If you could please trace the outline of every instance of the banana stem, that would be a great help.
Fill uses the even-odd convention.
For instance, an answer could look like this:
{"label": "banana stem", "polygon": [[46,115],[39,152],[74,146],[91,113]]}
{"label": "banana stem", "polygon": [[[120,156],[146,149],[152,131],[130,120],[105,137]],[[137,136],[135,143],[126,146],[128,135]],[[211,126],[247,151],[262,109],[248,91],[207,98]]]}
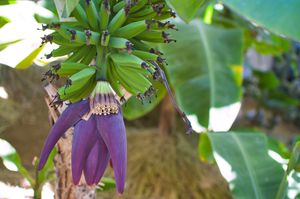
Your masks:
{"label": "banana stem", "polygon": [[97,45],[97,49],[96,64],[97,69],[96,78],[97,81],[107,81],[107,65],[106,61],[107,47],[103,46]]}

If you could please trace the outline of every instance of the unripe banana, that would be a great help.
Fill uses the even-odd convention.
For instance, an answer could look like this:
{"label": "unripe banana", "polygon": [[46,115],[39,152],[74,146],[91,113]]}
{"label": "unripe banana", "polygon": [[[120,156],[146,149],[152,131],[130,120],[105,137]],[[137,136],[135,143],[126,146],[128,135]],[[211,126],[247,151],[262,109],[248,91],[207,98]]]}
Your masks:
{"label": "unripe banana", "polygon": [[148,5],[146,6],[142,9],[136,12],[130,14],[130,18],[137,18],[146,16],[152,13],[154,13],[153,7],[150,5]]}
{"label": "unripe banana", "polygon": [[138,39],[145,41],[147,41],[155,43],[169,43],[177,40],[169,39],[169,34],[163,31],[146,31],[135,37]]}
{"label": "unripe banana", "polygon": [[50,35],[52,40],[51,40],[52,42],[62,46],[73,47],[78,47],[83,46],[83,45],[79,43],[71,42],[70,41],[66,39],[57,32],[55,32]]}
{"label": "unripe banana", "polygon": [[68,55],[74,51],[79,49],[78,48],[78,47],[61,46],[60,46],[59,48],[55,49],[51,52],[51,56],[54,57],[58,57]]}
{"label": "unripe banana", "polygon": [[98,12],[93,1],[94,0],[85,0],[85,9],[87,17],[89,24],[92,29],[92,30],[97,31],[99,27],[99,21]]}
{"label": "unripe banana", "polygon": [[59,34],[67,40],[69,40],[69,41],[83,45],[85,44],[88,45],[92,44],[95,45],[100,41],[100,34],[97,32],[96,32],[89,30],[85,30],[84,32],[76,29],[71,29],[71,27],[60,25],[60,27],[56,29]]}
{"label": "unripe banana", "polygon": [[88,65],[89,65],[96,56],[96,46],[91,46],[86,56],[84,57],[83,58],[80,62],[81,63]]}
{"label": "unripe banana", "polygon": [[157,54],[152,53],[139,50],[134,50],[133,52],[132,50],[132,54],[140,58],[141,59],[145,60],[158,61],[159,57]]}
{"label": "unripe banana", "polygon": [[112,66],[110,61],[108,64],[109,64],[108,73],[108,81],[110,82],[113,89],[119,97],[125,96],[124,95],[124,94],[121,88],[120,82],[119,79],[114,70],[115,70],[113,64]]}
{"label": "unripe banana", "polygon": [[126,84],[138,91],[139,93],[143,93],[147,91],[148,88],[152,85],[150,81],[142,75],[141,74],[134,71],[124,69],[121,67],[116,67],[118,73],[121,78],[122,76],[123,81],[127,83]]}
{"label": "unripe banana", "polygon": [[59,94],[61,100],[64,100],[69,99],[79,93],[80,90],[85,87],[85,86],[89,81],[91,79],[95,76],[96,70],[97,69],[91,68],[86,68],[76,73],[70,77],[70,85],[65,85],[67,86],[62,87],[58,90],[58,94]]}
{"label": "unripe banana", "polygon": [[79,3],[75,8],[73,12],[72,11],[72,16],[74,16],[83,27],[88,28],[89,26],[88,19],[86,15],[85,11]]}
{"label": "unripe banana", "polygon": [[108,29],[110,34],[112,34],[124,24],[126,20],[127,19],[126,14],[124,9],[123,9],[119,11],[112,19],[109,24]]}
{"label": "unripe banana", "polygon": [[132,6],[130,10],[131,13],[133,13],[137,11],[138,11],[145,6],[148,1],[149,0],[140,0],[135,4],[137,5]]}
{"label": "unripe banana", "polygon": [[132,43],[128,40],[123,38],[115,37],[110,37],[109,44],[110,47],[120,49],[127,49],[127,51],[131,51],[132,49]]}
{"label": "unripe banana", "polygon": [[69,62],[65,62],[58,64],[52,67],[53,68],[53,72],[61,77],[68,77],[75,74],[76,73],[84,69],[89,67],[88,65],[79,63]]}
{"label": "unripe banana", "polygon": [[128,39],[132,38],[139,34],[143,32],[147,29],[147,25],[145,21],[144,20],[142,21],[134,22],[127,25],[117,30],[113,35],[118,37],[122,37]]}
{"label": "unripe banana", "polygon": [[77,62],[81,60],[81,59],[87,55],[89,48],[88,46],[84,46],[80,48],[79,49],[79,50],[74,52],[67,60],[64,61],[66,62]]}
{"label": "unripe banana", "polygon": [[95,87],[97,82],[96,81],[94,78],[91,78],[85,86],[79,90],[76,94],[69,98],[69,101],[72,103],[76,102],[85,98],[89,97],[90,93],[94,90]]}
{"label": "unripe banana", "polygon": [[113,10],[114,13],[116,13],[120,11],[120,10],[124,8],[125,4],[125,1],[122,1],[118,2],[118,3],[114,5]]}
{"label": "unripe banana", "polygon": [[125,67],[131,67],[138,68],[142,68],[144,63],[145,63],[144,60],[141,59],[133,55],[132,55],[125,53],[113,53],[109,56],[116,66]]}
{"label": "unripe banana", "polygon": [[151,47],[147,44],[139,40],[135,39],[131,39],[129,40],[133,43],[134,49],[146,51],[150,51]]}
{"label": "unripe banana", "polygon": [[109,22],[110,10],[109,3],[107,6],[106,3],[108,2],[104,2],[108,0],[104,0],[101,5],[100,9],[99,18],[100,16],[100,21],[99,26],[100,24],[100,30],[102,31],[106,30]]}

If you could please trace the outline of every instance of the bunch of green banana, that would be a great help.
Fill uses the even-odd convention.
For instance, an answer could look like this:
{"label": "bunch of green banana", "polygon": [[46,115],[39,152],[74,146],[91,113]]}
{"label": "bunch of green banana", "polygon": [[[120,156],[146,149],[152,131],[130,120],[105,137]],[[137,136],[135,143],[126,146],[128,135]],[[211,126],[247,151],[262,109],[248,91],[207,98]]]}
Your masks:
{"label": "bunch of green banana", "polygon": [[53,30],[53,33],[42,38],[42,43],[54,43],[60,46],[45,57],[67,57],[64,62],[53,66],[45,75],[45,79],[55,80],[61,77],[68,78],[67,84],[59,89],[58,94],[60,100],[74,102],[78,101],[89,96],[98,81],[109,81],[116,94],[122,97],[124,89],[128,92],[142,100],[147,97],[151,97],[155,92],[150,79],[159,79],[158,67],[164,65],[164,60],[160,52],[151,47],[151,43],[168,43],[175,40],[169,38],[168,30],[177,28],[168,21],[161,21],[175,16],[174,12],[168,7],[164,0],[80,0],[70,17],[74,19],[72,22],[60,21],[58,16],[51,19],[36,16],[36,19],[43,24],[43,30],[48,29]]}

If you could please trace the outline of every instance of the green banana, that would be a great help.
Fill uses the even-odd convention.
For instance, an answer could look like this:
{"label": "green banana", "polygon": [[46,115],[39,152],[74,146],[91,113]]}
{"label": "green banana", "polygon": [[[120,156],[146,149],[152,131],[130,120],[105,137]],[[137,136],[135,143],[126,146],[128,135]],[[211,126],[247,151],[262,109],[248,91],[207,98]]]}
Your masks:
{"label": "green banana", "polygon": [[170,10],[168,11],[162,12],[161,14],[154,17],[153,19],[158,20],[164,20],[168,19],[172,17],[172,18],[176,18],[176,13],[174,11]]}
{"label": "green banana", "polygon": [[97,32],[96,32],[89,30],[85,30],[85,32],[78,30],[69,28],[68,26],[61,25],[57,30],[58,33],[67,40],[72,42],[73,43],[77,43],[82,45],[84,44],[88,45],[92,44],[95,45],[99,42],[100,38],[100,34]]}
{"label": "green banana", "polygon": [[113,10],[114,13],[116,13],[120,11],[120,10],[124,8],[125,4],[125,1],[122,1],[118,2],[118,3],[114,5]]}
{"label": "green banana", "polygon": [[107,73],[108,80],[110,83],[113,89],[119,97],[125,96],[124,95],[124,94],[121,88],[121,87],[118,77],[115,73],[113,66],[109,63],[108,74]]}
{"label": "green banana", "polygon": [[64,61],[66,62],[77,62],[79,61],[87,55],[89,48],[88,46],[83,46],[85,47],[78,48],[80,49],[76,51],[66,60]]}
{"label": "green banana", "polygon": [[60,46],[59,48],[55,49],[51,52],[51,56],[54,57],[58,57],[68,55],[74,51],[77,50],[78,47],[61,46]]}
{"label": "green banana", "polygon": [[80,62],[81,63],[88,65],[89,65],[94,58],[95,58],[96,54],[96,46],[91,46],[87,54]]}
{"label": "green banana", "polygon": [[110,5],[104,5],[108,2],[103,1],[100,8],[100,14],[99,12],[100,21],[99,26],[101,27],[99,27],[101,31],[102,31],[106,30],[109,22],[110,10],[109,6],[108,8],[106,7]]}
{"label": "green banana", "polygon": [[130,18],[134,18],[143,17],[148,15],[152,13],[155,13],[156,14],[154,11],[152,6],[150,5],[145,6],[143,9],[142,9],[136,12],[130,14]]}
{"label": "green banana", "polygon": [[84,44],[79,43],[71,42],[70,41],[66,39],[57,32],[53,32],[55,33],[50,34],[51,40],[52,38],[51,42],[55,43],[62,46],[71,47],[79,47],[83,45]]}
{"label": "green banana", "polygon": [[173,24],[169,21],[163,22],[161,22],[157,20],[149,20],[146,22],[148,25],[147,29],[148,28],[150,30],[167,30],[169,29],[178,30],[175,24]]}
{"label": "green banana", "polygon": [[144,60],[148,60],[157,61],[159,58],[160,57],[156,54],[152,53],[139,50],[134,50],[133,49],[132,54]]}
{"label": "green banana", "polygon": [[137,5],[132,6],[130,10],[131,13],[133,13],[140,10],[142,8],[146,5],[147,2],[148,4],[148,0],[140,0],[135,4]]}
{"label": "green banana", "polygon": [[85,86],[89,81],[90,79],[94,78],[96,71],[96,69],[92,68],[86,68],[76,73],[69,78],[71,82],[71,85],[66,86],[62,87],[58,90],[58,94],[59,94],[61,100],[64,100],[69,99],[75,96],[81,89],[85,87]]}
{"label": "green banana", "polygon": [[127,91],[133,95],[138,95],[140,93],[139,89],[135,88],[135,84],[134,86],[130,85],[124,76],[122,76],[122,75],[119,71],[115,65],[113,68],[114,74],[115,72],[116,77],[118,77],[120,83],[125,89]]}
{"label": "green banana", "polygon": [[96,85],[97,82],[96,82],[95,78],[91,78],[87,84],[81,89],[77,93],[77,94],[72,96],[72,97],[68,100],[72,103],[76,102],[85,98],[87,98],[94,89]]}
{"label": "green banana", "polygon": [[98,7],[99,9],[103,0],[94,0],[94,3],[98,11]]}
{"label": "green banana", "polygon": [[125,53],[113,53],[109,56],[112,61],[113,61],[116,66],[125,67],[142,68],[142,66],[145,62],[141,59],[133,55],[132,55]]}
{"label": "green banana", "polygon": [[142,33],[135,37],[140,40],[147,41],[155,43],[171,43],[169,42],[174,41],[176,40],[169,39],[168,36],[169,34],[163,31],[146,31]]}
{"label": "green banana", "polygon": [[128,49],[126,50],[131,51],[132,45],[132,43],[128,40],[123,38],[115,37],[110,37],[109,44],[110,47],[118,49]]}
{"label": "green banana", "polygon": [[143,32],[147,29],[147,25],[145,21],[144,20],[142,21],[134,22],[127,25],[123,27],[118,29],[113,35],[118,37],[122,37],[128,39],[132,38],[139,34]]}
{"label": "green banana", "polygon": [[130,39],[130,43],[131,41],[134,46],[134,50],[135,49],[146,51],[150,51],[151,47],[147,44],[143,42],[136,39]]}
{"label": "green banana", "polygon": [[148,89],[152,84],[149,80],[139,73],[138,73],[134,71],[123,69],[122,67],[118,67],[117,69],[117,73],[122,77],[127,84],[128,85],[133,88],[139,91],[139,93],[143,93],[147,91]]}
{"label": "green banana", "polygon": [[85,0],[85,9],[88,21],[92,30],[97,31],[99,26],[98,24],[99,22],[98,12],[94,3],[93,0]]}
{"label": "green banana", "polygon": [[[141,9],[148,1],[149,0],[139,0],[135,5],[131,6],[130,11],[130,13],[133,13]],[[121,1],[119,2],[115,5],[114,6],[113,8],[113,12],[117,13],[119,11],[123,8],[124,8],[125,5],[125,1]]]}
{"label": "green banana", "polygon": [[89,26],[88,19],[86,15],[85,11],[79,3],[75,8],[73,12],[72,11],[72,16],[74,16],[83,27],[88,28]]}
{"label": "green banana", "polygon": [[108,26],[109,33],[112,34],[124,24],[127,18],[126,13],[124,9],[121,10],[113,17]]}
{"label": "green banana", "polygon": [[61,63],[52,67],[53,68],[53,72],[61,77],[67,77],[72,75],[84,69],[89,67],[88,65],[79,63],[69,62],[64,62],[62,63]]}

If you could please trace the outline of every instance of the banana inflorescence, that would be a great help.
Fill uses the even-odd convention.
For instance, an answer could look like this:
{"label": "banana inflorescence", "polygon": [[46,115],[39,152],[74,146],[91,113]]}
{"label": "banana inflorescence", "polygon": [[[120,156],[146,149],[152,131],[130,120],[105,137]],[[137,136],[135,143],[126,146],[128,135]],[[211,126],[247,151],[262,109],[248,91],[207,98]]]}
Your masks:
{"label": "banana inflorescence", "polygon": [[37,17],[40,22],[43,23],[43,30],[48,29],[53,30],[53,33],[42,38],[42,43],[48,42],[57,44],[60,46],[45,57],[49,58],[65,56],[66,60],[59,64],[54,65],[45,75],[45,79],[55,80],[61,77],[68,78],[65,86],[61,87],[58,91],[58,98],[62,101],[68,100],[73,103],[89,96],[98,81],[108,80],[116,94],[123,98],[123,89],[142,100],[153,95],[155,91],[150,80],[155,80],[160,79],[159,66],[163,66],[165,60],[161,57],[162,53],[151,47],[151,43],[168,43],[174,41],[169,35],[167,31],[171,29],[176,30],[176,26],[165,19],[175,17],[175,13],[167,6],[164,0],[81,0],[71,14],[73,21],[60,21],[57,16],[51,20],[41,17]]}

